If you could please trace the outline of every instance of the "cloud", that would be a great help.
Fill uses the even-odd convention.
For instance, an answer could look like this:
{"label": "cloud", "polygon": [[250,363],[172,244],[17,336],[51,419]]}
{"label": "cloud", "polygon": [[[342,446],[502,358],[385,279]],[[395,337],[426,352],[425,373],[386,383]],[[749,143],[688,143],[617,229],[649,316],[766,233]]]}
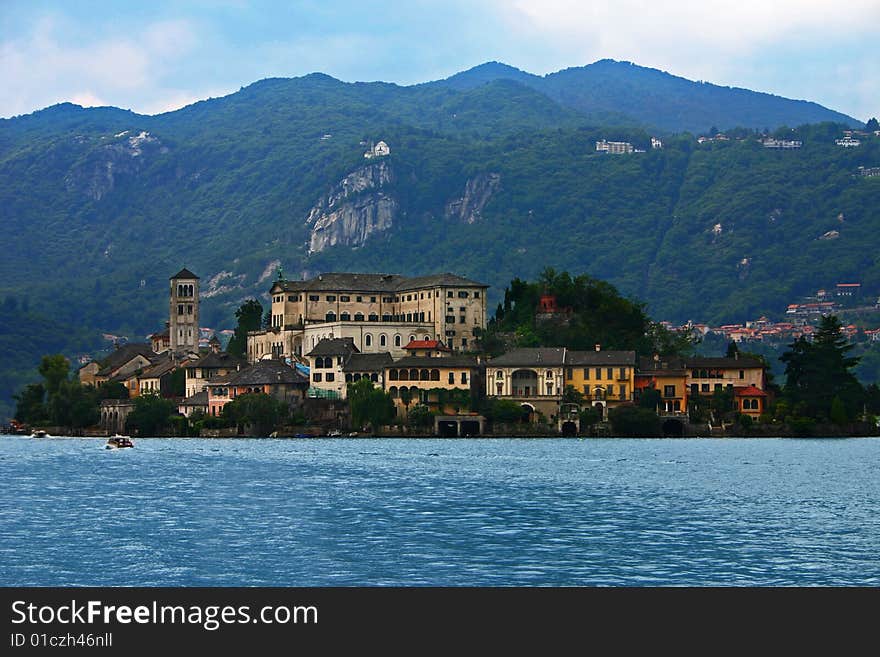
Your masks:
{"label": "cloud", "polygon": [[23,36],[3,42],[0,46],[0,64],[5,92],[0,103],[0,115],[11,116],[68,100],[82,104],[112,104],[124,107],[135,107],[155,102],[155,98],[169,93],[164,78],[178,59],[187,53],[196,41],[191,25],[183,21],[162,21],[144,25],[135,34],[111,35],[85,43],[73,43],[70,36],[76,37],[76,26],[56,16],[46,16],[36,21],[32,30]]}

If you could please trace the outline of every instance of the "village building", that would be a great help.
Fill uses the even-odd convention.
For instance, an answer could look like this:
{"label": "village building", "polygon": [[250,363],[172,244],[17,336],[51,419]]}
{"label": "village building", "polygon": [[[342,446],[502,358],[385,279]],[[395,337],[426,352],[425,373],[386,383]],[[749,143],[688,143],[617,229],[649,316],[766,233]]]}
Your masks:
{"label": "village building", "polygon": [[596,151],[611,154],[626,154],[633,153],[634,147],[632,143],[626,142],[606,141],[604,139],[596,142]]}
{"label": "village building", "polygon": [[169,351],[171,347],[170,332],[170,323],[166,321],[166,326],[164,330],[149,336],[150,344],[153,351],[158,354],[161,354]]}
{"label": "village building", "polygon": [[380,141],[372,146],[364,155],[365,158],[370,159],[378,157],[382,157],[390,155],[390,148],[385,141]]}
{"label": "village building", "polygon": [[187,352],[198,353],[199,339],[199,277],[184,267],[182,270],[170,278],[169,322],[170,346],[171,353],[178,354]]}
{"label": "village building", "polygon": [[755,420],[759,419],[761,414],[765,412],[768,394],[755,386],[735,387],[735,400],[736,410],[743,414],[751,417]]}
{"label": "village building", "polygon": [[641,357],[635,383],[638,399],[646,389],[655,389],[660,396],[657,406],[656,411],[661,417],[686,420],[688,399],[687,370],[685,363],[679,358],[656,355],[652,357]]}
{"label": "village building", "polygon": [[172,377],[174,373],[178,368],[178,364],[170,357],[157,359],[151,366],[144,369],[136,378],[140,395],[147,394],[155,394],[164,397],[170,397],[173,395],[172,388]]}
{"label": "village building", "polygon": [[684,364],[687,371],[687,385],[690,395],[711,395],[720,390],[752,387],[763,391],[766,381],[764,364],[756,358],[735,356],[736,357],[697,357],[684,359]]}
{"label": "village building", "polygon": [[[407,356],[386,365],[384,371],[386,389],[397,408],[399,415],[406,416],[413,405],[417,403],[425,404],[433,411],[450,414],[472,407],[473,402],[480,393],[481,385],[479,373],[480,365],[477,357],[461,354],[439,356]],[[457,395],[453,391],[461,393]]]}
{"label": "village building", "polygon": [[632,351],[602,351],[599,344],[594,351],[579,351],[567,350],[565,357],[565,386],[570,386],[583,395],[585,404],[591,406],[600,412],[602,419],[607,419],[608,410],[623,403],[631,402],[634,398],[636,361],[636,353]]}
{"label": "village building", "polygon": [[242,359],[225,352],[212,352],[200,358],[186,362],[184,366],[185,373],[186,397],[188,398],[205,390],[206,384],[215,379],[241,369],[247,363]]}
{"label": "village building", "polygon": [[308,378],[296,369],[280,361],[267,360],[258,362],[207,382],[205,386],[207,397],[208,415],[220,416],[226,404],[242,395],[249,394],[266,394],[291,406],[297,406],[304,400],[309,383]]}
{"label": "village building", "polygon": [[[99,362],[92,362],[81,368],[78,373],[80,383],[98,386],[102,383],[112,380],[126,381],[130,375],[150,366],[158,354],[151,349],[150,345],[143,343],[131,343],[123,345],[116,345],[115,350]],[[135,386],[134,394],[138,395],[138,390]]]}
{"label": "village building", "polygon": [[541,416],[552,421],[558,413],[565,383],[565,348],[522,348],[508,352],[486,362],[486,396],[512,400],[521,405],[530,421],[536,421]]}
{"label": "village building", "polygon": [[322,338],[307,355],[310,371],[310,386],[308,392],[309,396],[337,399],[345,399],[347,395],[347,387],[343,367],[351,355],[360,353],[353,340],[348,338]]}
{"label": "village building", "polygon": [[271,287],[271,327],[248,333],[247,358],[251,362],[264,358],[299,358],[310,352],[323,339],[350,339],[361,353],[389,352],[397,358],[405,355],[404,345],[415,340],[441,340],[454,351],[469,351],[476,348],[476,339],[486,327],[486,285],[450,273],[418,277],[379,274],[327,273],[306,281],[276,280]]}
{"label": "village building", "polygon": [[343,364],[342,369],[346,385],[357,382],[363,379],[369,379],[376,387],[384,388],[385,379],[384,374],[385,367],[393,362],[391,354],[387,352],[371,354],[351,353]]}
{"label": "village building", "polygon": [[178,406],[178,413],[188,418],[198,412],[205,415],[208,415],[208,393],[206,389],[196,394],[185,398],[179,401]]}

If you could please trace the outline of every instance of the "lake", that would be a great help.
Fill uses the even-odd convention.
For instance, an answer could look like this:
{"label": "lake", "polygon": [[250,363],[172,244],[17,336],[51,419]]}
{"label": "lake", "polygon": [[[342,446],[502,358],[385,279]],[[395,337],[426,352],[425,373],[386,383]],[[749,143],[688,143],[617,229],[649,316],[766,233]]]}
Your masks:
{"label": "lake", "polygon": [[103,439],[37,438],[0,436],[0,586],[187,586],[468,585],[880,585],[880,438],[856,439],[275,439],[135,439],[135,449],[106,451]]}

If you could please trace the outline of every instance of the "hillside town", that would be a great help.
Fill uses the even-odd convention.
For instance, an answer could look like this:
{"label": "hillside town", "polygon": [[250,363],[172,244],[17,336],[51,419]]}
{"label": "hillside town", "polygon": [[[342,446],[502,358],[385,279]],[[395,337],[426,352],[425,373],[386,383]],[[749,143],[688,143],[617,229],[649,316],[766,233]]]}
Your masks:
{"label": "hillside town", "polygon": [[[138,397],[154,394],[172,401],[179,416],[190,419],[224,417],[224,407],[244,395],[262,393],[287,406],[302,421],[296,433],[319,435],[366,431],[394,432],[394,426],[413,428],[413,417],[422,413],[421,431],[443,436],[490,435],[494,419],[506,434],[513,432],[570,435],[607,432],[610,413],[616,408],[641,404],[647,394],[667,436],[725,429],[723,417],[699,413],[699,427],[694,427],[694,409],[713,396],[728,394],[731,411],[758,421],[770,402],[765,363],[756,358],[745,356],[674,358],[638,355],[634,350],[607,350],[597,343],[591,351],[560,348],[517,348],[491,358],[481,354],[478,341],[487,328],[487,285],[450,273],[416,277],[361,273],[325,273],[309,280],[291,281],[279,276],[268,289],[271,300],[268,327],[247,332],[246,347],[241,357],[224,351],[218,335],[200,347],[199,276],[185,268],[170,278],[169,319],[166,329],[151,336],[150,342],[121,344],[105,358],[79,368],[79,383],[99,386],[112,381],[125,387],[126,397],[101,400],[100,429],[108,433],[123,432]],[[394,407],[386,426],[355,426],[349,404],[352,386],[359,384],[385,392]],[[535,316],[545,319],[561,312],[553,295],[542,296]],[[203,428],[203,435],[238,435],[243,427]],[[479,411],[500,403],[505,412],[494,418]]]}

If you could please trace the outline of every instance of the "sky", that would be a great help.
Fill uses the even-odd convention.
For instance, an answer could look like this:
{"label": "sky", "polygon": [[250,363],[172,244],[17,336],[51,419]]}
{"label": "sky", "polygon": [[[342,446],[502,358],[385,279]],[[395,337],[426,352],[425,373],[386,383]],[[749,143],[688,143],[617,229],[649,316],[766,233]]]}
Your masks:
{"label": "sky", "polygon": [[500,61],[538,75],[607,58],[629,61],[688,78],[814,101],[862,120],[880,115],[880,0],[849,0],[846,4],[824,0],[435,0],[287,0],[211,0],[128,2],[101,0],[0,0],[0,118],[24,114],[67,100],[84,106],[111,105],[149,114],[174,110],[197,100],[225,95],[265,77],[293,77],[319,71],[345,81],[382,81],[410,84],[439,79],[487,61]]}

